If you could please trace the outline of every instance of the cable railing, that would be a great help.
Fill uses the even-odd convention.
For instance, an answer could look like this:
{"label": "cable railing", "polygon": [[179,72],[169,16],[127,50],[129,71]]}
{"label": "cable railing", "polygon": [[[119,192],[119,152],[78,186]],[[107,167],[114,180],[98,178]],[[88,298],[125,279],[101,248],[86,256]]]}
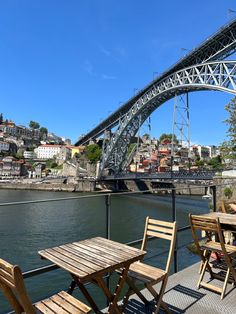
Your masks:
{"label": "cable railing", "polygon": [[[6,202],[0,203],[0,208],[4,206],[17,206],[35,204],[56,202],[60,202],[64,201],[69,202],[73,200],[82,200],[91,199],[104,198],[105,212],[105,224],[106,222],[105,231],[105,237],[109,239],[111,238],[111,213],[112,209],[111,202],[111,198],[114,196],[130,196],[141,195],[145,193],[150,193],[150,190],[143,191],[129,192],[105,193],[95,193],[87,195],[83,195],[66,197],[53,198],[45,199],[29,200],[10,202]],[[183,188],[179,189],[174,187],[166,189],[157,189],[161,193],[169,191],[168,197],[170,197],[171,205],[171,215],[170,220],[174,221],[177,219],[176,206],[176,198],[181,189],[183,192]],[[23,272],[23,276],[25,279],[35,277],[57,269],[59,267],[53,264],[48,265],[36,268]],[[192,239],[189,239],[190,242],[179,245],[178,240],[179,234],[190,229],[190,225],[185,225],[178,228],[177,233],[177,238],[173,261],[174,268],[174,272],[178,272],[178,251],[189,244],[192,243]],[[210,187],[212,192],[212,207],[213,211],[216,211],[216,191],[217,187],[222,187],[222,185],[206,185],[205,188]],[[142,240],[141,238],[126,242],[125,244],[133,246],[141,244]],[[157,257],[166,253],[165,251],[161,251],[163,252],[151,256],[147,258],[148,260],[154,257]],[[192,191],[193,190],[203,186],[202,185],[198,186],[192,187]],[[186,187],[187,191],[190,187]]]}

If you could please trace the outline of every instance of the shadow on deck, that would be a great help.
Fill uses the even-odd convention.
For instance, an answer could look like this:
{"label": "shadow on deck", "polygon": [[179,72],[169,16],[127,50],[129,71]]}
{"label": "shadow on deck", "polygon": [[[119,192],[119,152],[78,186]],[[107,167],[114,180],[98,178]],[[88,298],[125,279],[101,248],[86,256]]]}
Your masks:
{"label": "shadow on deck", "polygon": [[[235,287],[228,283],[225,299],[221,300],[219,294],[210,291],[203,288],[197,289],[196,287],[199,276],[198,272],[199,268],[199,262],[169,277],[168,283],[164,297],[164,300],[168,305],[172,313],[186,313],[197,314],[201,313],[208,314],[214,313],[215,314],[231,314],[236,313],[236,291]],[[133,295],[130,299],[124,313],[129,314],[133,313],[142,314],[151,313],[154,308],[154,303],[152,302],[152,298],[149,292],[145,289],[143,293],[150,302],[149,306],[145,306],[141,300],[137,296]],[[214,279],[214,284],[222,286],[222,282]],[[159,313],[165,313],[163,310]]]}

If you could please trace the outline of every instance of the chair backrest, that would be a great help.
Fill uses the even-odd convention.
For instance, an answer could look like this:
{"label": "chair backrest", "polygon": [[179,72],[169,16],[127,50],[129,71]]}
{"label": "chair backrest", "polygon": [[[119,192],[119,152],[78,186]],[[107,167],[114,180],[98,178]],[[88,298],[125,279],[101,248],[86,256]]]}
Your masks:
{"label": "chair backrest", "polygon": [[198,230],[203,231],[205,231],[206,235],[208,241],[211,241],[213,235],[217,237],[215,238],[220,242],[222,250],[224,254],[227,254],[226,251],[225,247],[223,234],[219,220],[219,218],[213,218],[205,216],[195,215],[190,214],[189,216],[192,233],[193,238],[196,246],[199,252],[201,251],[200,249],[199,240],[200,242],[200,237],[198,233],[197,232]]}
{"label": "chair backrest", "polygon": [[35,314],[36,312],[28,295],[25,286],[21,270],[18,266],[14,266],[0,258],[0,288],[3,292],[6,298],[13,308],[16,314],[20,314],[24,312],[28,314]]}
{"label": "chair backrest", "polygon": [[224,213],[231,213],[235,214],[235,210],[233,210],[230,206],[230,204],[236,204],[234,201],[229,201],[221,200],[220,205],[220,211]]}
{"label": "chair backrest", "polygon": [[169,252],[166,265],[165,271],[169,273],[170,266],[174,251],[176,238],[176,233],[177,229],[176,222],[170,222],[153,219],[147,216],[146,220],[143,239],[142,243],[141,250],[145,250],[147,245],[147,241],[149,236],[163,239],[170,241]]}

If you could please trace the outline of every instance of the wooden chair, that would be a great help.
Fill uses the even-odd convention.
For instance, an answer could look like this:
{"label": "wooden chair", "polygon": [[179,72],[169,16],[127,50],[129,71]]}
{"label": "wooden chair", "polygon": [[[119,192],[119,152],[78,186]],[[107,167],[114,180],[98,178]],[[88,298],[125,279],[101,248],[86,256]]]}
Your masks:
{"label": "wooden chair", "polygon": [[229,200],[228,202],[224,200],[221,200],[220,205],[220,210],[223,214],[224,213],[236,214],[236,211],[232,209],[231,209],[229,204],[236,204],[236,202],[232,201],[230,202]]}
{"label": "wooden chair", "polygon": [[[147,216],[141,250],[146,250],[148,237],[151,236],[157,238],[164,239],[170,241],[169,251],[165,269],[157,268],[144,263],[140,261],[131,264],[128,274],[127,281],[129,289],[123,300],[123,306],[125,307],[131,294],[135,292],[146,305],[148,301],[136,286],[135,283],[137,281],[141,281],[153,296],[156,303],[155,313],[158,313],[161,306],[166,312],[170,313],[169,309],[162,299],[166,286],[167,282],[172,258],[175,246],[176,234],[176,222],[169,222],[151,219]],[[159,292],[159,293],[155,290],[153,286],[158,283],[162,283]]]}
{"label": "wooden chair", "polygon": [[5,261],[0,258],[0,288],[8,301],[10,303],[16,314],[26,313],[27,314],[43,313],[54,314],[56,313],[61,314],[66,314],[70,313],[79,314],[90,313],[91,309],[86,305],[72,296],[67,293],[63,291],[46,299],[33,304],[32,303],[27,293],[22,274],[21,270],[18,266],[14,266]]}
{"label": "wooden chair", "polygon": [[[211,218],[204,216],[191,215],[189,215],[192,234],[193,238],[198,252],[201,258],[202,263],[202,267],[200,269],[200,277],[197,286],[198,288],[203,287],[211,290],[221,294],[221,299],[223,299],[225,295],[226,287],[228,282],[232,282],[236,283],[236,272],[232,264],[233,260],[231,259],[236,256],[236,247],[224,243],[224,238],[219,219]],[[219,273],[213,272],[213,270],[209,263],[211,253],[215,253],[221,256],[221,265]],[[204,276],[207,269],[210,275],[211,279],[218,279],[224,281],[222,288],[214,285],[208,282],[204,281]],[[199,231],[204,231],[206,235],[206,242],[202,241],[202,237],[199,233]],[[218,241],[213,240],[213,235],[216,240]],[[232,277],[229,277],[231,273]]]}

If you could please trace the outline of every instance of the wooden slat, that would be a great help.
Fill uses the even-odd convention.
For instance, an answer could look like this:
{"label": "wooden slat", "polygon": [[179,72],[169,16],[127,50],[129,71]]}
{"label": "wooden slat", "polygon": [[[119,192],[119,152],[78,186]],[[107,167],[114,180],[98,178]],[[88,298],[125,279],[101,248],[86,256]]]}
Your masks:
{"label": "wooden slat", "polygon": [[217,292],[220,293],[222,292],[222,288],[216,286],[205,282],[201,282],[200,285],[201,286],[206,288]]}
{"label": "wooden slat", "polygon": [[11,285],[15,285],[13,275],[3,269],[0,268],[0,282],[2,278],[4,278],[9,282],[13,284]]}
{"label": "wooden slat", "polygon": [[77,268],[73,266],[70,264],[66,263],[61,259],[57,258],[56,256],[51,254],[46,251],[48,250],[43,250],[45,251],[40,251],[39,254],[43,257],[51,261],[60,267],[75,275],[79,277],[86,277],[87,274],[83,272]]}
{"label": "wooden slat", "polygon": [[172,227],[173,229],[173,223],[171,222],[164,221],[152,219],[149,219],[148,222],[149,223],[158,225],[163,226]]}
{"label": "wooden slat", "polygon": [[5,271],[12,275],[13,273],[13,265],[12,265],[4,260],[2,259],[0,259],[0,268],[1,268]]}
{"label": "wooden slat", "polygon": [[102,243],[86,242],[85,240],[85,245],[88,245],[89,248],[92,248],[96,250],[97,252],[97,254],[101,254],[104,255],[104,253],[111,258],[116,261],[118,260],[121,261],[125,260],[131,256],[137,256],[137,254],[130,254],[127,252],[120,252],[120,250],[116,248],[110,249],[110,248],[103,245],[100,244]]}
{"label": "wooden slat", "polygon": [[124,244],[116,242],[106,239],[105,240],[101,238],[97,237],[98,238],[94,238],[94,242],[99,243],[105,247],[109,248],[112,250],[116,249],[118,252],[122,252],[123,254],[135,256],[138,254],[140,254],[140,250]]}
{"label": "wooden slat", "polygon": [[82,310],[83,312],[87,313],[92,310],[91,309],[91,308],[79,300],[70,295],[64,291],[62,291],[57,294],[61,296],[61,297],[65,299],[71,304],[75,307]]}
{"label": "wooden slat", "polygon": [[90,252],[96,254],[97,258],[100,259],[102,257],[109,261],[109,263],[113,264],[118,261],[120,262],[124,260],[121,257],[112,255],[113,254],[106,253],[106,250],[102,249],[102,247],[99,251],[99,248],[92,244],[88,244],[72,243],[74,244],[81,248],[84,248],[89,254]]}
{"label": "wooden slat", "polygon": [[87,260],[87,255],[83,254],[80,254],[80,252],[73,249],[68,246],[64,246],[62,247],[55,248],[55,250],[59,250],[62,249],[65,255],[69,257],[73,260],[75,260],[80,263],[87,266],[88,267],[95,270],[99,270],[105,265],[106,267],[110,265],[108,264],[103,263],[102,265],[97,264],[99,263],[94,263],[94,261]]}
{"label": "wooden slat", "polygon": [[94,249],[93,251],[85,245],[82,245],[78,243],[80,242],[77,242],[70,244],[73,245],[74,249],[75,249],[86,254],[88,259],[90,260],[92,258],[98,260],[100,262],[105,262],[106,264],[113,265],[115,261],[114,262],[114,258],[112,259],[108,258],[108,256],[100,255],[97,254],[97,251],[94,252]]}
{"label": "wooden slat", "polygon": [[41,312],[47,314],[55,314],[55,312],[50,309],[44,304],[41,302],[39,302],[37,303],[33,306]]}
{"label": "wooden slat", "polygon": [[172,238],[172,236],[164,234],[165,233],[153,232],[148,230],[147,233],[147,235],[156,237],[168,240],[171,240]]}
{"label": "wooden slat", "polygon": [[[77,258],[88,259],[88,254],[84,253],[84,251],[83,250],[79,250],[77,249],[79,248],[72,244],[66,244],[64,248],[69,250],[69,251],[73,252],[74,256],[75,255],[79,257]],[[109,263],[104,260],[99,260],[96,258],[96,254],[94,257],[90,255],[89,256],[89,261],[96,265],[100,266],[101,267],[109,267],[110,265]]]}
{"label": "wooden slat", "polygon": [[148,230],[157,231],[172,235],[173,233],[173,227],[172,229],[156,226],[152,225],[148,225]]}
{"label": "wooden slat", "polygon": [[68,301],[64,298],[57,294],[58,295],[55,295],[51,297],[50,298],[51,301],[59,306],[64,310],[70,313],[78,313],[80,311],[82,313],[80,309],[73,306],[72,304],[68,303]]}
{"label": "wooden slat", "polygon": [[96,241],[98,240],[104,243],[109,244],[113,244],[117,247],[119,247],[125,251],[126,251],[126,248],[129,252],[131,251],[136,252],[134,253],[138,254],[140,253],[140,249],[135,248],[131,246],[129,246],[125,244],[117,242],[112,240],[99,237],[95,237],[97,238],[92,238]]}
{"label": "wooden slat", "polygon": [[42,301],[40,301],[55,313],[62,314],[68,314],[68,311],[65,310],[60,306],[53,302],[53,299],[52,301],[49,297],[49,299],[46,299]]}
{"label": "wooden slat", "polygon": [[58,252],[59,256],[64,256],[63,259],[65,261],[70,263],[74,266],[78,268],[86,273],[90,273],[92,271],[102,270],[100,269],[102,268],[88,261],[84,258],[79,258],[75,255],[73,253],[69,252],[63,248],[57,247],[53,249],[56,252]]}

